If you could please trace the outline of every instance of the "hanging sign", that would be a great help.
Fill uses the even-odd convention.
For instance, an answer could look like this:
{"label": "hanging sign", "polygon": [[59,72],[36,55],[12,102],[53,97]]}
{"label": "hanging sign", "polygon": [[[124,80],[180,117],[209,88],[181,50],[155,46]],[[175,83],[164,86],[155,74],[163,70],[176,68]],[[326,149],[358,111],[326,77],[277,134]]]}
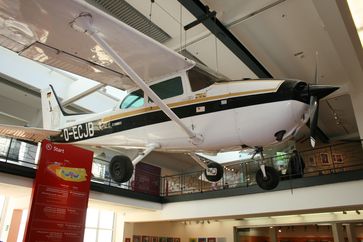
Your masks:
{"label": "hanging sign", "polygon": [[35,180],[33,186],[31,209],[29,215],[24,241],[29,242],[59,242],[63,241],[82,242],[84,234],[86,213],[88,203],[93,156],[93,152],[68,144],[54,144],[48,141],[44,140],[42,144],[41,154]]}

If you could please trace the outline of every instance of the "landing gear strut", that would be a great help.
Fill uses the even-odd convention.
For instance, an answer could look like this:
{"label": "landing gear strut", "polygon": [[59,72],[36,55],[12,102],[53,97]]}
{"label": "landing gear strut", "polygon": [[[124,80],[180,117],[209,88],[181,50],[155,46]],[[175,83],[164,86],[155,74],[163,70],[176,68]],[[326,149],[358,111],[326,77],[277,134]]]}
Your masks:
{"label": "landing gear strut", "polygon": [[276,188],[279,183],[280,177],[278,173],[274,168],[270,166],[266,166],[264,160],[263,151],[262,147],[257,147],[259,148],[256,148],[255,152],[252,157],[252,159],[254,158],[256,154],[260,154],[261,158],[259,162],[260,169],[257,171],[256,176],[256,181],[259,187],[260,187],[265,190],[271,190],[275,188]]}

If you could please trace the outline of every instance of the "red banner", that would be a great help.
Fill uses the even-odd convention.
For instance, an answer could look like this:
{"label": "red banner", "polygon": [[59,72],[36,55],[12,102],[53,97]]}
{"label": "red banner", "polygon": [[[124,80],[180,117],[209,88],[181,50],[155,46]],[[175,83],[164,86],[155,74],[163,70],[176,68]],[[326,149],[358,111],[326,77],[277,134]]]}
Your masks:
{"label": "red banner", "polygon": [[29,242],[59,242],[63,241],[82,242],[84,234],[85,222],[87,207],[88,203],[93,156],[93,152],[70,145],[64,144],[54,144],[48,141],[43,141],[40,159],[33,188],[31,208],[28,220],[24,241]]}

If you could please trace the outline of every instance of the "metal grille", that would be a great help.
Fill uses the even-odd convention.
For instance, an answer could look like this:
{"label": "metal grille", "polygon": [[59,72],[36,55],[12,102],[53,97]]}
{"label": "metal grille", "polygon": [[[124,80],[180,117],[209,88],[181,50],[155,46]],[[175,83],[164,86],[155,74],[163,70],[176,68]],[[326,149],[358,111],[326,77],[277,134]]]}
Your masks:
{"label": "metal grille", "polygon": [[152,38],[161,43],[165,42],[171,38],[168,34],[152,22],[132,6],[123,0],[86,0],[91,4],[106,12],[114,17],[127,24],[148,36]]}

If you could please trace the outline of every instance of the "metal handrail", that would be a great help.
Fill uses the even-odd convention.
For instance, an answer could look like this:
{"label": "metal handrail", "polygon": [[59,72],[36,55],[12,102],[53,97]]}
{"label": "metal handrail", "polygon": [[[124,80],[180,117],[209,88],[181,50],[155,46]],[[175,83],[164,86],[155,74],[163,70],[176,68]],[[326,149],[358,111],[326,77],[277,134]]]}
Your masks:
{"label": "metal handrail", "polygon": [[[158,176],[160,187],[160,196],[168,196],[193,193],[197,193],[216,190],[225,189],[247,187],[256,184],[254,177],[255,172],[259,168],[256,160],[249,159],[229,164],[225,166],[225,174],[221,180],[214,183],[207,181],[203,175],[204,170],[197,171],[180,174],[162,176]],[[320,147],[313,150],[307,149],[300,152],[300,154],[304,159],[306,165],[304,174],[303,175],[307,177],[324,175],[354,170],[359,170],[363,169],[363,152],[359,141],[346,143],[339,143]],[[309,166],[307,158],[312,156],[316,159],[320,152],[325,153],[332,159],[334,153],[340,153],[339,149],[348,148],[353,149],[354,144],[357,145],[357,155],[358,159],[352,161],[355,163],[348,165],[346,161],[344,164],[334,163],[331,159],[329,164],[324,165]],[[0,162],[6,162],[36,169],[37,165],[34,160],[35,156],[34,150],[28,149],[29,154],[23,154],[24,157],[31,157],[28,159],[19,159],[19,157],[11,157],[11,152],[18,151],[19,147],[14,148],[13,144],[19,141],[11,139],[7,147],[2,147],[0,142]],[[115,183],[106,173],[107,167],[104,167],[104,173],[99,176],[95,174],[92,178],[92,182],[99,183],[109,186],[124,189],[135,190],[133,177],[129,182],[121,184]],[[263,158],[266,164],[277,167],[277,161],[284,163],[286,167],[292,154],[285,154]],[[281,171],[281,179],[291,179],[301,174],[285,174]],[[94,158],[94,163],[98,163],[104,165],[110,161],[98,158]],[[154,176],[156,175],[146,172],[148,176]],[[358,151],[358,143],[360,148]],[[319,161],[315,160],[316,163]]]}

